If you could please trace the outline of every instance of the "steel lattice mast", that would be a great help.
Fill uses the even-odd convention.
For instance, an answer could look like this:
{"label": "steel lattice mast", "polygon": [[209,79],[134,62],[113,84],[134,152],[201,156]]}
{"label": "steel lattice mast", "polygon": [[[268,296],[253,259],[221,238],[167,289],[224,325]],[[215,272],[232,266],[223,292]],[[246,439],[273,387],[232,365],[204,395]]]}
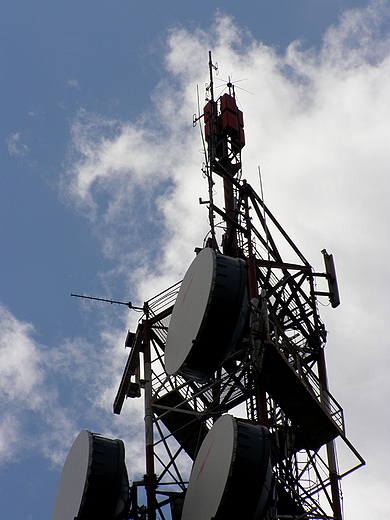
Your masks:
{"label": "steel lattice mast", "polygon": [[[120,413],[125,397],[144,397],[145,409],[146,469],[145,479],[133,485],[131,518],[155,520],[157,513],[163,518],[181,519],[181,506],[188,482],[189,472],[200,446],[215,419],[239,406],[250,422],[266,426],[271,433],[272,451],[271,458],[275,483],[274,500],[267,514],[267,519],[324,519],[343,520],[340,481],[343,476],[364,464],[362,458],[346,437],[343,410],[329,392],[324,351],[326,340],[326,331],[318,313],[317,296],[328,296],[333,308],[340,304],[332,256],[324,250],[325,273],[316,273],[253,188],[242,177],[241,153],[245,143],[243,114],[237,106],[233,84],[227,83],[228,92],[215,99],[213,80],[214,65],[209,53],[210,82],[207,101],[203,115],[195,120],[203,119],[205,136],[207,144],[205,174],[208,180],[209,200],[200,202],[208,206],[210,230],[204,245],[228,256],[245,259],[248,269],[248,287],[251,304],[250,326],[238,347],[207,382],[200,383],[177,375],[170,376],[165,372],[164,353],[168,327],[180,282],[143,304],[145,316],[135,333],[129,333],[126,340],[130,353],[114,405],[114,413]],[[335,441],[338,437],[345,443],[358,461],[354,467],[342,473],[338,470]],[[222,182],[224,207],[218,207],[214,200],[214,186],[218,179]],[[138,505],[137,489],[140,485],[146,488],[147,507]],[[327,280],[329,290],[316,291],[318,278]],[[143,366],[143,380],[139,375]]]}

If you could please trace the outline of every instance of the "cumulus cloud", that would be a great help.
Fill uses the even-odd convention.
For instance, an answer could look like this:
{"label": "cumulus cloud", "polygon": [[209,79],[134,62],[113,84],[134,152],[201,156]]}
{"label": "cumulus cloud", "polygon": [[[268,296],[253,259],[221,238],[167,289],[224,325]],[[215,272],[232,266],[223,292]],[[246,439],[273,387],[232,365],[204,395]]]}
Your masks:
{"label": "cumulus cloud", "polygon": [[[349,507],[353,518],[364,518],[356,505],[366,475],[370,474],[370,484],[384,478],[382,450],[387,450],[385,436],[390,420],[383,410],[383,397],[390,392],[385,368],[389,360],[385,329],[387,301],[384,281],[389,278],[389,208],[388,142],[390,114],[390,60],[389,3],[375,0],[364,9],[348,11],[325,33],[321,49],[306,49],[294,41],[283,55],[240,30],[228,16],[218,15],[212,27],[193,31],[179,29],[170,31],[164,64],[165,76],[153,92],[151,109],[136,121],[114,121],[82,110],[72,123],[70,149],[66,173],[62,182],[63,193],[91,220],[101,238],[105,253],[117,260],[117,268],[129,286],[136,287],[141,301],[180,279],[208,230],[206,209],[196,203],[199,197],[207,198],[207,185],[200,172],[203,159],[199,134],[192,128],[191,117],[196,110],[196,84],[200,85],[202,109],[204,86],[208,81],[207,61],[209,48],[219,65],[219,78],[226,78],[233,72],[236,79],[249,78],[235,91],[244,114],[247,143],[243,153],[244,175],[253,186],[258,186],[258,165],[262,169],[266,203],[317,270],[323,270],[320,250],[325,247],[335,255],[343,305],[336,311],[324,308],[325,321],[330,331],[327,351],[330,379],[336,397],[346,408],[347,426],[353,439],[369,461],[371,469],[354,477],[357,490],[347,489],[356,504]],[[381,505],[379,486],[372,516],[385,516],[388,508]],[[223,81],[216,81],[218,94],[223,91]],[[216,183],[216,196],[221,196],[222,188]]]}

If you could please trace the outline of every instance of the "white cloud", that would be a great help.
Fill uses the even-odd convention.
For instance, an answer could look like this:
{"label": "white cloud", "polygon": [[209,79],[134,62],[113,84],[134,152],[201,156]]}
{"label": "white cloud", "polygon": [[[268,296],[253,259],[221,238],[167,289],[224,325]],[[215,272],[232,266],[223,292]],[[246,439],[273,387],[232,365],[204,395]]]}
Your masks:
{"label": "white cloud", "polygon": [[12,401],[25,401],[31,409],[36,409],[40,403],[40,398],[36,391],[43,379],[43,371],[41,363],[41,358],[39,350],[32,338],[33,328],[31,324],[18,321],[7,309],[0,305],[0,397]]}
{"label": "white cloud", "polygon": [[17,461],[39,453],[48,459],[53,467],[61,466],[75,437],[83,429],[91,429],[108,436],[121,437],[130,441],[132,445],[127,454],[131,469],[131,476],[143,471],[142,458],[138,454],[143,451],[142,434],[142,403],[137,404],[131,411],[131,427],[124,426],[129,420],[129,409],[118,418],[112,414],[112,403],[115,396],[127,355],[123,348],[123,330],[113,330],[109,333],[103,331],[101,342],[93,345],[79,338],[65,340],[53,350],[35,342],[33,325],[19,320],[0,303],[0,402],[2,410],[0,421],[0,466],[7,462]]}
{"label": "white cloud", "polygon": [[[389,277],[389,167],[388,138],[390,131],[390,60],[389,3],[371,2],[366,9],[346,11],[338,24],[327,30],[320,50],[304,50],[294,41],[283,55],[242,33],[228,17],[219,16],[210,31],[174,30],[170,33],[165,61],[166,77],[157,87],[153,97],[153,108],[137,122],[109,121],[98,115],[81,112],[72,125],[71,155],[63,187],[78,207],[85,209],[95,225],[110,256],[117,258],[119,272],[125,274],[132,265],[132,274],[125,275],[128,285],[137,286],[139,299],[147,299],[182,276],[208,229],[206,207],[197,205],[198,197],[207,198],[207,186],[200,173],[202,160],[200,138],[191,125],[191,116],[196,110],[195,85],[208,83],[207,59],[210,47],[220,68],[219,78],[226,78],[233,70],[235,79],[249,78],[244,87],[255,95],[237,89],[238,99],[244,111],[247,145],[243,152],[244,174],[254,186],[258,186],[257,166],[261,164],[266,202],[300,248],[318,270],[323,269],[320,251],[324,246],[335,255],[341,290],[342,306],[336,311],[324,310],[324,317],[330,331],[328,350],[329,376],[336,398],[345,405],[348,430],[370,465],[371,516],[380,517],[381,486],[375,487],[375,482],[390,484],[380,452],[387,450],[385,434],[390,425],[383,407],[390,388],[385,368],[390,362],[386,337],[387,281]],[[353,518],[365,518],[361,504],[366,469],[353,476],[356,487],[347,486]],[[223,189],[217,183],[218,196]]]}
{"label": "white cloud", "polygon": [[33,338],[34,330],[32,325],[18,320],[4,306],[0,304],[0,400],[4,411],[2,415],[0,430],[0,462],[4,462],[12,457],[20,458],[23,450],[27,450],[29,442],[22,442],[26,432],[26,426],[32,415],[39,415],[44,407],[46,398],[44,385],[45,381],[44,350]]}
{"label": "white cloud", "polygon": [[77,79],[73,78],[69,79],[68,78],[67,85],[70,87],[75,88],[79,88],[79,83]]}
{"label": "white cloud", "polygon": [[0,400],[3,410],[0,427],[0,462],[4,462],[15,456],[20,456],[20,450],[23,431],[24,415],[38,410],[42,405],[43,396],[41,390],[44,374],[39,347],[32,338],[34,328],[30,324],[18,321],[5,307],[0,304]]}
{"label": "white cloud", "polygon": [[20,443],[21,439],[19,423],[15,417],[9,412],[5,412],[2,416],[0,420],[0,463],[7,462],[11,460],[15,460],[15,456],[20,455],[18,452],[18,444]]}
{"label": "white cloud", "polygon": [[388,32],[390,17],[387,0],[374,0],[368,3],[366,9],[354,9],[345,11],[340,18],[340,23],[329,28],[325,35],[322,52],[326,55],[332,66],[340,70],[359,67],[365,62],[373,64],[378,64],[389,55],[389,45]]}
{"label": "white cloud", "polygon": [[20,132],[16,132],[12,134],[7,138],[7,145],[8,153],[12,156],[24,156],[28,153],[28,149],[27,145],[23,144],[21,140],[21,136]]}

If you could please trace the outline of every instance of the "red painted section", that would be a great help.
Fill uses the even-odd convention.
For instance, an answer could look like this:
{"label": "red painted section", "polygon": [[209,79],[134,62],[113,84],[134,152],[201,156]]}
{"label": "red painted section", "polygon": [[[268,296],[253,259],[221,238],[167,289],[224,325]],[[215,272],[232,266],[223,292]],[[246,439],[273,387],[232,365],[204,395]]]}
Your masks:
{"label": "red painted section", "polygon": [[197,477],[196,481],[197,481],[203,472],[205,465],[212,449],[214,444],[215,439],[214,439],[211,445],[208,450],[204,460],[202,464],[198,474]]}

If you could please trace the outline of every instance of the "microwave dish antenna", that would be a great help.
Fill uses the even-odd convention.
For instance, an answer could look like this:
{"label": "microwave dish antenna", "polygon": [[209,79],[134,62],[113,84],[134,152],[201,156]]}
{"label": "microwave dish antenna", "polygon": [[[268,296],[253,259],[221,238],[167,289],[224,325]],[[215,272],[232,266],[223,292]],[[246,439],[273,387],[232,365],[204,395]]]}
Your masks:
{"label": "microwave dish antenna", "polygon": [[129,493],[129,484],[124,457],[125,453],[123,440],[115,439],[110,439],[85,430],[78,435],[71,448],[64,464],[56,494],[51,520],[124,520],[128,518]]}
{"label": "microwave dish antenna", "polygon": [[248,317],[249,303],[247,288],[247,270],[245,262],[241,259],[218,254],[212,248],[206,248],[200,251],[188,269],[176,300],[169,326],[165,352],[165,365],[168,375],[179,374],[192,379],[202,381],[212,374],[235,347],[242,335]]}
{"label": "microwave dish antenna", "polygon": [[242,517],[248,520],[262,520],[270,500],[272,492],[272,477],[270,457],[270,440],[267,428],[238,420],[227,413],[218,419],[205,438],[201,446],[193,466],[183,507],[182,520],[208,520],[212,518],[224,520],[235,520]]}

